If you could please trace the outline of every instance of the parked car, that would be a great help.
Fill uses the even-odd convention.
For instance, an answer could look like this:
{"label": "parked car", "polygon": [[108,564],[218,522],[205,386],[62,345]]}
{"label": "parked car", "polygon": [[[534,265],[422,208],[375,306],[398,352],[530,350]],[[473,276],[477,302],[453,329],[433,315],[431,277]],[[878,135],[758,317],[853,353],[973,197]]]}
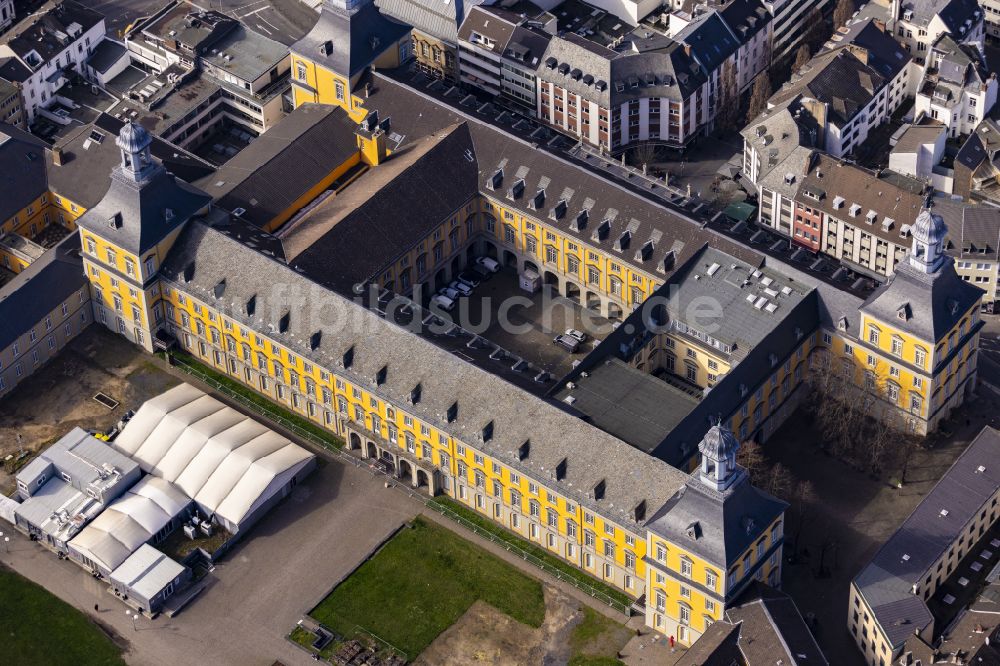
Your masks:
{"label": "parked car", "polygon": [[463,270],[457,277],[458,281],[462,282],[473,288],[478,287],[481,281],[477,275],[471,271],[467,270]]}
{"label": "parked car", "polygon": [[577,340],[581,343],[585,342],[587,339],[587,335],[581,331],[574,329],[570,328],[565,331],[565,335],[569,336]]}
{"label": "parked car", "polygon": [[492,276],[494,274],[487,269],[479,265],[472,265],[467,269],[471,272],[481,281],[489,280]]}
{"label": "parked car", "polygon": [[500,264],[495,260],[488,257],[479,257],[475,259],[475,264],[483,268],[492,273],[500,272]]}
{"label": "parked car", "polygon": [[440,294],[436,294],[431,299],[431,304],[437,306],[446,311],[450,311],[454,309],[455,305],[455,301],[448,297]]}
{"label": "parked car", "polygon": [[454,301],[458,299],[460,295],[458,291],[448,286],[444,286],[437,293],[450,299]]}
{"label": "parked car", "polygon": [[472,287],[466,283],[458,280],[455,280],[448,285],[449,288],[454,290],[463,296],[470,296],[473,292]]}
{"label": "parked car", "polygon": [[578,339],[565,334],[554,337],[553,342],[561,346],[571,353],[575,353],[579,349],[580,343]]}

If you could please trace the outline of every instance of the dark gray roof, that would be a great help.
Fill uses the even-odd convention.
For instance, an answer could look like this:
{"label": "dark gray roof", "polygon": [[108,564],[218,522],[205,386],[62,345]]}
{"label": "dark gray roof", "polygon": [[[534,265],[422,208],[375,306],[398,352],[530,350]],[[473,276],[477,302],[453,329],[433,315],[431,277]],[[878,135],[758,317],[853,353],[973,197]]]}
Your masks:
{"label": "dark gray roof", "polygon": [[[102,14],[73,0],[63,0],[32,20],[27,27],[18,24],[6,38],[0,38],[0,42],[4,43],[23,61],[33,50],[45,63],[63,53],[74,38],[69,36],[71,32],[69,28],[76,23],[83,34],[105,19]],[[39,63],[35,66],[25,63],[37,70]]]}
{"label": "dark gray roof", "polygon": [[946,243],[946,252],[951,255],[965,259],[994,260],[1000,259],[1000,209],[990,205],[974,204],[941,197],[935,199],[933,210],[942,217],[948,228],[948,237]]}
{"label": "dark gray roof", "polygon": [[718,621],[712,623],[691,647],[675,662],[675,666],[735,666],[742,663],[742,654],[738,646],[739,635],[739,626],[725,621]]}
{"label": "dark gray roof", "polygon": [[252,224],[263,227],[288,208],[358,151],[355,130],[357,126],[340,106],[306,104],[300,106],[241,151],[217,171],[197,181],[196,185],[213,197],[217,205],[230,212],[240,208],[245,209],[242,217]]}
{"label": "dark gray roof", "polygon": [[791,666],[821,666],[829,663],[822,652],[794,602],[786,593],[755,581],[741,596],[733,607],[726,610],[726,621],[739,625],[739,648],[746,663],[751,665],[762,664],[787,664]]}
{"label": "dark gray roof", "polygon": [[889,81],[896,76],[913,58],[909,53],[893,36],[891,32],[886,30],[881,22],[869,17],[868,20],[856,21],[835,33],[829,43],[833,49],[846,45],[851,45],[864,49],[867,53],[868,64]]}
{"label": "dark gray roof", "polygon": [[318,21],[309,32],[291,47],[291,51],[330,70],[350,77],[364,70],[382,53],[391,48],[409,31],[409,27],[382,16],[373,2],[365,2],[349,11],[339,8],[330,0],[325,0]]}
{"label": "dark gray roof", "polygon": [[991,159],[985,149],[978,133],[973,133],[968,137],[959,150],[954,159],[955,162],[973,171],[974,171],[985,161]]}
{"label": "dark gray roof", "polygon": [[457,33],[467,11],[476,5],[480,4],[482,0],[455,0],[451,2],[442,2],[438,0],[375,0],[375,3],[383,14],[426,34],[451,44],[457,44]]}
{"label": "dark gray roof", "polygon": [[[90,208],[96,205],[108,190],[111,181],[107,176],[121,160],[120,152],[115,143],[115,139],[124,123],[121,119],[102,113],[91,124],[80,126],[60,140],[56,145],[62,152],[62,166],[54,164],[51,150],[46,152],[49,187],[54,193],[67,198],[85,208]],[[211,164],[179,147],[152,135],[151,155],[160,161],[168,172],[188,182],[192,182],[213,172],[214,168]]]}
{"label": "dark gray roof", "polygon": [[874,68],[864,63],[847,47],[842,47],[817,55],[772,97],[770,101],[775,104],[803,94],[827,105],[829,119],[837,125],[842,126],[848,122],[875,97],[888,80]]}
{"label": "dark gray roof", "polygon": [[37,199],[48,190],[45,162],[46,143],[31,134],[6,123],[0,123],[0,192],[0,221],[6,221]]}
{"label": "dark gray roof", "polygon": [[923,592],[923,579],[928,570],[957,539],[973,516],[981,510],[1000,488],[1000,432],[986,426],[976,437],[952,466],[854,580],[854,583],[894,648],[934,620],[922,597],[912,594],[912,586],[919,583]]}
{"label": "dark gray roof", "polygon": [[[320,286],[301,273],[195,220],[182,231],[160,273],[167,282],[260,332],[322,367],[335,368],[359,386],[399,405],[407,404],[416,417],[484,450],[509,467],[540,478],[579,503],[601,511],[615,521],[634,524],[631,511],[644,500],[647,507],[659,507],[685,482],[685,474],[490,373],[352,300]],[[589,499],[586,494],[604,480],[606,492],[603,500]],[[567,476],[557,481],[550,473],[565,459]],[[518,450],[530,440],[530,449],[523,460],[518,460]],[[353,348],[351,366],[343,368],[343,355]],[[253,316],[246,313],[246,303],[256,296]],[[457,403],[456,418],[449,423],[445,415]],[[492,421],[492,435],[484,441],[483,430]],[[412,405],[412,390],[420,385],[420,396]],[[385,368],[384,381],[378,386],[374,380]],[[278,322],[287,314],[287,327],[283,332]]]}
{"label": "dark gray roof", "polygon": [[0,78],[13,82],[23,82],[30,77],[31,71],[15,58],[9,57],[7,58],[0,58]]}
{"label": "dark gray roof", "polygon": [[500,55],[504,52],[516,26],[522,22],[523,16],[494,5],[481,5],[470,8],[458,31],[458,39],[470,42],[474,33],[493,41],[492,49],[482,42],[477,43],[478,47]]}
{"label": "dark gray roof", "polygon": [[[729,568],[755,542],[774,520],[780,516],[788,504],[752,486],[745,472],[739,468],[740,478],[724,491],[718,491],[701,482],[700,471],[696,470],[681,489],[653,515],[647,526],[649,530],[668,539],[679,546],[717,566]],[[689,526],[697,524],[694,539],[689,534]]]}
{"label": "dark gray roof", "polygon": [[266,75],[288,56],[289,48],[283,44],[257,32],[247,29],[242,23],[238,23],[216,43],[212,45],[212,50],[201,53],[201,58],[219,70],[228,73],[245,81],[252,82]]}
{"label": "dark gray roof", "polygon": [[76,292],[87,288],[87,280],[79,254],[80,246],[80,234],[71,234],[31,264],[0,289],[0,349],[6,348]]}
{"label": "dark gray roof", "polygon": [[106,38],[99,42],[92,54],[88,57],[86,62],[88,66],[98,72],[105,73],[123,57],[126,55],[126,49],[123,44],[109,38]]}
{"label": "dark gray roof", "polygon": [[536,69],[541,65],[548,44],[552,36],[539,29],[532,27],[519,26],[515,28],[504,54],[506,58],[518,60],[525,68]]}
{"label": "dark gray roof", "polygon": [[[906,0],[902,5],[900,14],[910,8],[913,12],[913,23],[926,27],[935,16],[939,16],[950,33],[963,39],[984,16],[977,0]],[[972,20],[972,26],[967,27],[964,23],[968,20]]]}
{"label": "dark gray roof", "polygon": [[[325,286],[350,292],[353,285],[378,277],[377,271],[389,265],[413,246],[414,240],[426,236],[478,195],[475,150],[467,124],[461,124],[406,151],[401,151],[336,197],[326,201],[301,220],[283,236],[285,252],[291,264]],[[394,160],[398,162],[402,169],[392,169]]]}
{"label": "dark gray roof", "polygon": [[[921,339],[937,342],[950,332],[965,314],[983,296],[983,290],[961,279],[955,271],[953,258],[945,256],[943,264],[936,273],[927,274],[915,268],[906,260],[899,263],[887,282],[875,290],[861,308],[863,312]],[[904,320],[898,317],[899,310],[909,305],[910,317]]]}
{"label": "dark gray roof", "polygon": [[722,65],[740,46],[740,40],[731,31],[728,25],[717,11],[711,9],[701,17],[690,23],[675,35],[676,40],[689,46],[698,62],[709,71],[713,71]]}
{"label": "dark gray roof", "polygon": [[[100,202],[77,220],[78,225],[111,242],[123,250],[138,255],[153,247],[207,205],[211,199],[208,195],[167,173],[160,164],[147,180],[136,183],[117,166],[112,172],[110,187]],[[111,224],[111,220],[118,218],[116,224]]]}
{"label": "dark gray roof", "polygon": [[716,8],[734,35],[744,43],[750,41],[759,31],[764,30],[771,21],[771,15],[759,0],[730,0],[729,2]]}
{"label": "dark gray roof", "polygon": [[[667,435],[698,403],[698,397],[651,375],[626,364],[616,358],[611,358],[589,370],[586,377],[578,376],[573,382],[574,388],[563,387],[554,397],[564,402],[589,422],[636,447],[648,453],[655,449]],[[573,403],[566,402],[571,396]]]}

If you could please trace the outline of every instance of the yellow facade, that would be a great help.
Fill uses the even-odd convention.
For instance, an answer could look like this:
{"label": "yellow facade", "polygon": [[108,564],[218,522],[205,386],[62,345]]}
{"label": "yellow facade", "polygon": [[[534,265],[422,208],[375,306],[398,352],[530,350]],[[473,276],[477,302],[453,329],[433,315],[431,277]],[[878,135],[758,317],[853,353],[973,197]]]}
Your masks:
{"label": "yellow facade", "polygon": [[308,58],[293,52],[291,56],[291,68],[293,100],[295,108],[306,103],[319,103],[338,106],[344,109],[354,121],[359,123],[364,117],[366,113],[362,106],[362,99],[354,94],[354,85],[357,81],[357,76],[353,81],[342,75],[318,65]]}

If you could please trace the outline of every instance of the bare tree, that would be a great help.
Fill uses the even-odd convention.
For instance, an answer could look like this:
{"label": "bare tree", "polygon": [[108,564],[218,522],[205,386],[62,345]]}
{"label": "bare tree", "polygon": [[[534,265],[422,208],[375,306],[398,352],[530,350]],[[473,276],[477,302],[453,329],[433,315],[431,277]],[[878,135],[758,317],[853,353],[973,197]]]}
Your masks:
{"label": "bare tree", "polygon": [[853,16],[855,10],[853,0],[838,0],[833,13],[833,24],[835,29],[845,25],[849,19]]}
{"label": "bare tree", "polygon": [[718,111],[716,115],[716,127],[724,132],[738,129],[740,103],[739,88],[736,76],[735,68],[731,63],[725,62],[722,67],[719,84],[719,90]]}
{"label": "bare tree", "polygon": [[749,124],[767,108],[767,102],[772,93],[772,86],[769,74],[765,71],[760,74],[755,81],[752,89],[745,123]]}
{"label": "bare tree", "polygon": [[747,440],[741,444],[737,452],[737,463],[746,469],[752,484],[759,487],[763,485],[764,478],[767,471],[767,464],[760,445],[754,440]]}
{"label": "bare tree", "polygon": [[797,482],[793,490],[792,497],[792,506],[795,517],[796,523],[793,540],[795,554],[799,552],[801,545],[801,534],[808,517],[812,511],[813,504],[816,500],[816,496],[813,484],[808,480]]}
{"label": "bare tree", "polygon": [[797,72],[806,64],[811,60],[811,50],[808,44],[802,43],[796,52],[794,62],[792,66],[792,71]]}
{"label": "bare tree", "polygon": [[789,499],[792,488],[792,476],[785,466],[778,462],[769,470],[766,490],[771,494],[782,499]]}
{"label": "bare tree", "polygon": [[809,45],[813,50],[817,50],[825,42],[829,39],[832,33],[828,22],[824,18],[822,12],[819,7],[814,7],[806,19],[807,30],[803,38],[803,42]]}
{"label": "bare tree", "polygon": [[657,151],[655,146],[649,143],[643,143],[632,149],[631,154],[632,160],[636,165],[645,170],[654,162],[657,156]]}

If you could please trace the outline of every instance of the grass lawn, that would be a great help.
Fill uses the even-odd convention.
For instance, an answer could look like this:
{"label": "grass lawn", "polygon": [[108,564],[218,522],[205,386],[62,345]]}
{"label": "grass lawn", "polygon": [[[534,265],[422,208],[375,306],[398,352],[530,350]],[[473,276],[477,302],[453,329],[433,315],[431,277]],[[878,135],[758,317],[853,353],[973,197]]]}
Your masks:
{"label": "grass lawn", "polygon": [[543,623],[545,609],[541,584],[487,552],[446,529],[417,518],[393,538],[378,552],[331,592],[311,613],[313,617],[338,633],[349,638],[358,634],[358,628],[368,631],[402,651],[412,661],[441,633],[461,617],[473,602],[480,599],[517,620],[535,628]]}
{"label": "grass lawn", "polygon": [[583,619],[573,629],[570,638],[570,646],[573,653],[568,666],[617,666],[623,663],[617,657],[617,653],[628,641],[632,635],[631,631],[624,625],[610,619],[587,606],[581,608]]}
{"label": "grass lawn", "polygon": [[502,540],[515,546],[544,562],[549,566],[560,571],[564,576],[578,581],[606,595],[627,608],[632,604],[633,600],[622,592],[609,586],[540,547],[511,532],[482,515],[447,496],[442,495],[434,498],[434,500],[456,514]]}
{"label": "grass lawn", "polygon": [[223,387],[223,391],[236,398],[250,404],[262,413],[297,430],[302,434],[330,448],[340,449],[345,444],[341,438],[308,419],[286,409],[259,393],[219,371],[206,365],[188,353],[175,349],[169,353],[181,362],[176,365],[183,370],[189,370],[189,366],[194,368],[196,373],[208,378]]}
{"label": "grass lawn", "polygon": [[43,588],[9,570],[0,568],[0,664],[43,664],[50,666],[123,665],[120,649],[82,613],[63,602]]}

